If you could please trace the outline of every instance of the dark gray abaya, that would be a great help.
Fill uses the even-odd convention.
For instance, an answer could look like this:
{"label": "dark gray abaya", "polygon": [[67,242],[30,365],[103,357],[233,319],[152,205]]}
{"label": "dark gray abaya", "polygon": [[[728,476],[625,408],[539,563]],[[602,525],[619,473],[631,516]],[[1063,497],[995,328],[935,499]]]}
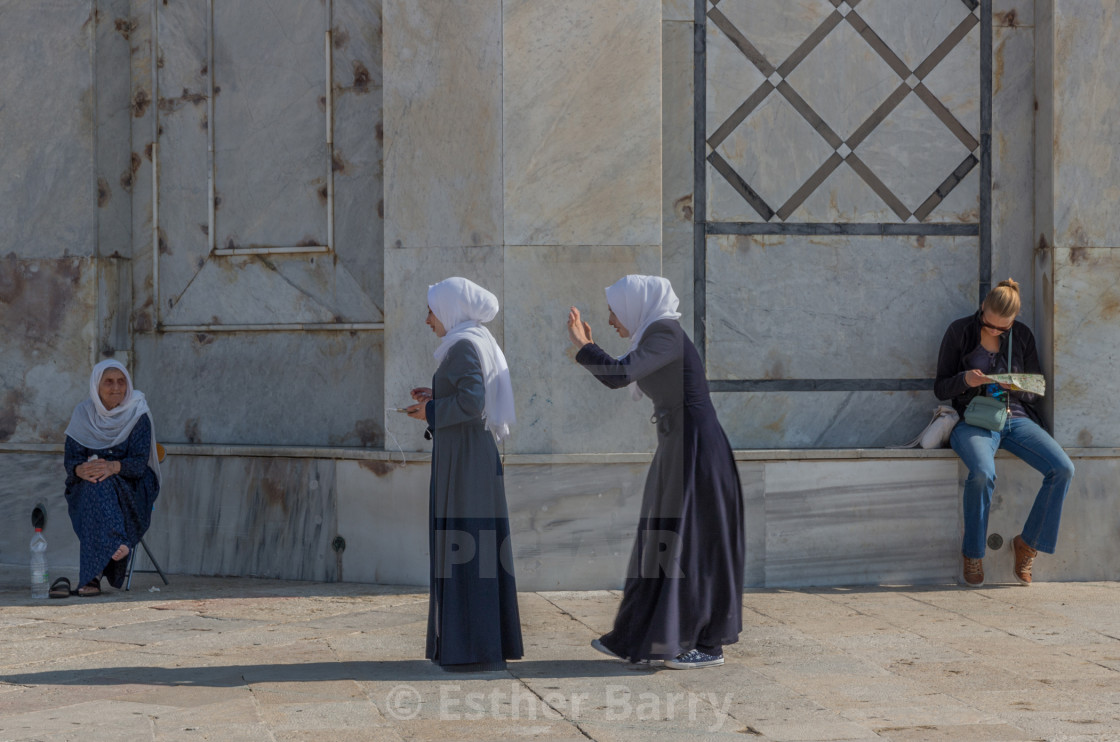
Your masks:
{"label": "dark gray abaya", "polygon": [[695,647],[710,652],[737,641],[740,630],[744,556],[743,510],[740,484],[730,445],[712,405],[704,370],[697,351],[676,320],[661,320],[650,325],[634,350],[619,361],[592,343],[583,347],[575,358],[609,388],[622,388],[634,381],[653,403],[659,441],[645,486],[638,530],[625,583],[622,602],[612,630],[599,640],[612,652],[629,660],[670,659]]}
{"label": "dark gray abaya", "polygon": [[506,660],[521,658],[523,651],[502,467],[493,434],[486,428],[482,418],[485,400],[483,377],[478,353],[472,342],[464,340],[451,346],[432,379],[433,399],[426,407],[433,444],[430,491],[430,601],[426,657],[442,666],[478,666],[470,669],[498,669]]}

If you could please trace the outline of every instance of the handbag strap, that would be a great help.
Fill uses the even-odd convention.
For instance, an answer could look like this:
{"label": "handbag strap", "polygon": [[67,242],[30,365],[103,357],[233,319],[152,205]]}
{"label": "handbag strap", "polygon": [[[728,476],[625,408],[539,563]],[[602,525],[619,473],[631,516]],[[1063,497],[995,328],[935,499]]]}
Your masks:
{"label": "handbag strap", "polygon": [[[1013,323],[1012,326],[1009,330],[1008,335],[1007,362],[1007,375],[1012,373],[1011,359],[1012,357],[1013,330]],[[1006,390],[1005,401],[1005,408],[1009,416],[1010,414],[1010,390]]]}

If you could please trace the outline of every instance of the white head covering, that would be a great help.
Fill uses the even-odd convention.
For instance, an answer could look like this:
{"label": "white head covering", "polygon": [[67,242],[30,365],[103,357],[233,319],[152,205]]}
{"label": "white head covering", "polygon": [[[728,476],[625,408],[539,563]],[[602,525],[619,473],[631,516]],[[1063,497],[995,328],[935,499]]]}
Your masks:
{"label": "white head covering", "polygon": [[[75,407],[66,434],[84,447],[97,450],[105,449],[119,444],[127,439],[141,416],[148,413],[151,423],[151,414],[144,393],[134,389],[129,372],[119,361],[107,360],[96,364],[90,376],[89,390],[90,396]],[[108,369],[116,369],[122,372],[128,385],[124,399],[118,406],[110,410],[105,407],[100,398],[98,389],[103,376]],[[153,422],[151,426],[152,436],[148,465],[156,475],[158,482],[161,478]]]}
{"label": "white head covering", "polygon": [[437,362],[441,362],[451,347],[461,340],[468,340],[475,345],[481,362],[485,391],[484,421],[499,442],[509,435],[510,426],[516,422],[513,393],[507,361],[494,336],[481,324],[493,320],[499,309],[497,296],[466,278],[451,277],[429,287],[427,299],[429,307],[447,331],[434,355]]}
{"label": "white head covering", "polygon": [[[652,323],[665,319],[678,319],[682,316],[677,310],[679,299],[674,292],[670,282],[663,277],[631,274],[624,277],[606,289],[607,302],[617,319],[630,333],[631,346],[623,358],[636,349],[643,335]],[[636,401],[643,396],[636,383],[631,383],[632,396]]]}

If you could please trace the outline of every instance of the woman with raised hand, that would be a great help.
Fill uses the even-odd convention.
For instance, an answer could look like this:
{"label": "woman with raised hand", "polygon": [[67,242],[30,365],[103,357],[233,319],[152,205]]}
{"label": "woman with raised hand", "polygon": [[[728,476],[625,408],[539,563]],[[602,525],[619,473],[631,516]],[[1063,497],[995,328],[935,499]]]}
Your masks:
{"label": "woman with raised hand", "polygon": [[740,483],[732,451],[710,399],[704,369],[696,349],[679,324],[678,299],[666,278],[630,274],[606,289],[610,324],[622,338],[630,338],[630,351],[616,360],[593,342],[591,329],[574,306],[568,316],[569,339],[579,350],[575,359],[610,389],[631,388],[633,398],[651,397],[659,442],[646,480],[638,529],[620,607],[611,631],[591,643],[599,651],[632,662],[663,660],[667,667],[681,670],[723,665],[723,646],[736,642],[742,627],[741,612],[744,554],[743,511]]}
{"label": "woman with raised hand", "polygon": [[[88,397],[76,406],[66,432],[64,463],[66,473],[65,494],[73,527],[80,540],[80,569],[78,594],[82,596],[100,595],[100,577],[105,576],[113,587],[121,587],[126,576],[127,556],[149,528],[153,504],[160,491],[161,478],[151,414],[144,394],[133,388],[131,378],[123,365],[113,359],[97,363],[91,374]],[[52,596],[65,597],[70,587],[56,584],[52,589]]]}
{"label": "woman with raised hand", "polygon": [[502,466],[496,443],[504,439],[515,421],[513,393],[506,359],[492,334],[482,325],[495,317],[500,307],[494,294],[464,278],[452,277],[429,287],[427,324],[442,341],[434,353],[438,365],[431,386],[411,390],[415,404],[406,409],[410,417],[426,421],[433,444],[430,489],[430,600],[426,657],[450,672],[504,670],[506,660],[521,658],[523,651]]}
{"label": "woman with raised hand", "polygon": [[[1010,278],[991,290],[976,313],[956,320],[947,329],[940,348],[935,386],[936,397],[951,402],[962,418],[951,432],[950,444],[970,471],[963,492],[962,582],[968,586],[981,587],[986,577],[983,570],[989,510],[996,479],[994,459],[996,450],[1002,447],[1045,475],[1021,534],[1013,537],[1014,575],[1022,585],[1031,585],[1034,559],[1039,551],[1053,553],[1056,545],[1062,507],[1074,473],[1072,461],[1042,426],[1042,419],[1035,407],[1038,395],[996,384],[988,375],[1012,373],[1041,374],[1034,337],[1028,327],[1017,319],[1021,306],[1019,285]],[[996,430],[966,422],[968,406],[978,397],[997,398],[1006,408],[1005,418]]]}

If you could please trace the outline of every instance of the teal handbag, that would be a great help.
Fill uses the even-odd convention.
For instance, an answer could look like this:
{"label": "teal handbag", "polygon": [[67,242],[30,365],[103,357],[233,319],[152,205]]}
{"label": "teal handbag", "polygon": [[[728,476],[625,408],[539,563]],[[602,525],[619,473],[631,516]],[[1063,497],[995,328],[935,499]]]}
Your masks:
{"label": "teal handbag", "polygon": [[[978,395],[971,400],[964,412],[964,423],[997,432],[1002,430],[1010,414],[1009,404],[1010,394],[1007,394],[1005,401],[1001,401],[992,397]],[[1007,370],[1011,373],[1011,353],[1012,335],[1009,331]]]}

